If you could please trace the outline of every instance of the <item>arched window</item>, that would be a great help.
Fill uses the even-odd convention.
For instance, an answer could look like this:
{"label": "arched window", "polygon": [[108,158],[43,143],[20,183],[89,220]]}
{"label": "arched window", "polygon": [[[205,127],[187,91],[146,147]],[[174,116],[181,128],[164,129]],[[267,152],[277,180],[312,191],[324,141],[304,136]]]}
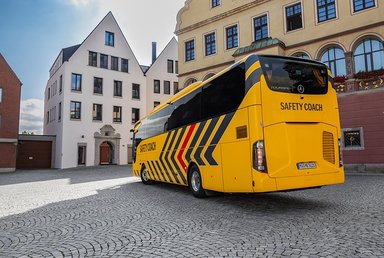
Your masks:
{"label": "arched window", "polygon": [[302,52],[298,52],[296,53],[291,56],[296,57],[309,60],[310,58],[306,53]]}
{"label": "arched window", "polygon": [[187,79],[184,85],[184,89],[185,88],[190,85],[198,81],[194,78],[190,78],[188,79]]}
{"label": "arched window", "polygon": [[210,73],[206,75],[203,79],[203,81],[204,81],[215,75],[214,73]]}
{"label": "arched window", "polygon": [[384,68],[384,43],[376,39],[372,38],[368,38],[363,40],[356,48],[354,52],[354,55],[355,73],[361,72],[359,71],[367,72]]}
{"label": "arched window", "polygon": [[331,70],[333,76],[345,76],[346,74],[346,67],[345,56],[344,52],[341,48],[335,47],[330,47],[325,50],[321,56],[320,60],[324,63],[328,65],[328,66]]}

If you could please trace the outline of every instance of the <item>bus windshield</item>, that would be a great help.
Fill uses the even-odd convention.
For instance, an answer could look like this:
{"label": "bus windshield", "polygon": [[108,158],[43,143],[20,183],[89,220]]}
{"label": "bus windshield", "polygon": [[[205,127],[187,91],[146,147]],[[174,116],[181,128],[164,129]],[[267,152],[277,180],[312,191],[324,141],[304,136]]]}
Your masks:
{"label": "bus windshield", "polygon": [[326,94],[327,92],[328,78],[327,67],[322,64],[306,60],[301,60],[271,56],[259,56],[262,69],[264,75],[269,88],[274,91],[290,93],[307,94]]}

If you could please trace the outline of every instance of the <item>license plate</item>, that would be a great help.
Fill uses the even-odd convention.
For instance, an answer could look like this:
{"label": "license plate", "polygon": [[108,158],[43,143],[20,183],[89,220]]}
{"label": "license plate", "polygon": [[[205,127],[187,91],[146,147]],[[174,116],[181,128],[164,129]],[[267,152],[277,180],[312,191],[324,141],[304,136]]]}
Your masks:
{"label": "license plate", "polygon": [[297,166],[298,170],[311,169],[316,169],[317,167],[317,166],[316,162],[300,162],[302,163],[297,163]]}

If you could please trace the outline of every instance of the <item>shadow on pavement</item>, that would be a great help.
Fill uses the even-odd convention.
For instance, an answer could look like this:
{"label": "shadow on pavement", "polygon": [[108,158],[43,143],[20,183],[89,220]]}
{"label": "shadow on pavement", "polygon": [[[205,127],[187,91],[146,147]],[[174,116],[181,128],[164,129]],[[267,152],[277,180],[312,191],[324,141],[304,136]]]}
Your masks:
{"label": "shadow on pavement", "polygon": [[132,167],[129,165],[111,165],[109,166],[81,167],[68,169],[61,169],[33,170],[17,170],[16,172],[6,173],[0,173],[0,186],[4,185],[8,185],[24,183],[29,183],[33,182],[54,180],[61,179],[70,179],[70,184],[76,184],[89,182],[123,178],[132,176]]}

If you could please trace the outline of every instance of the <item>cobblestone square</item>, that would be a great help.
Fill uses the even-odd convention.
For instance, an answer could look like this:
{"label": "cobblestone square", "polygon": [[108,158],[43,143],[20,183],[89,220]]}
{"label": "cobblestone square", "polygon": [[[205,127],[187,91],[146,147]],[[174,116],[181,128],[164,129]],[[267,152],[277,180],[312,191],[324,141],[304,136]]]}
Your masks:
{"label": "cobblestone square", "polygon": [[87,256],[142,257],[335,257],[384,257],[384,175],[347,174],[345,184],[310,190],[281,193],[255,194],[216,194],[204,199],[195,199],[187,188],[165,184],[143,185],[138,179],[131,176],[131,168],[127,166],[102,167],[64,170],[22,171],[0,175],[0,257],[83,257]]}

